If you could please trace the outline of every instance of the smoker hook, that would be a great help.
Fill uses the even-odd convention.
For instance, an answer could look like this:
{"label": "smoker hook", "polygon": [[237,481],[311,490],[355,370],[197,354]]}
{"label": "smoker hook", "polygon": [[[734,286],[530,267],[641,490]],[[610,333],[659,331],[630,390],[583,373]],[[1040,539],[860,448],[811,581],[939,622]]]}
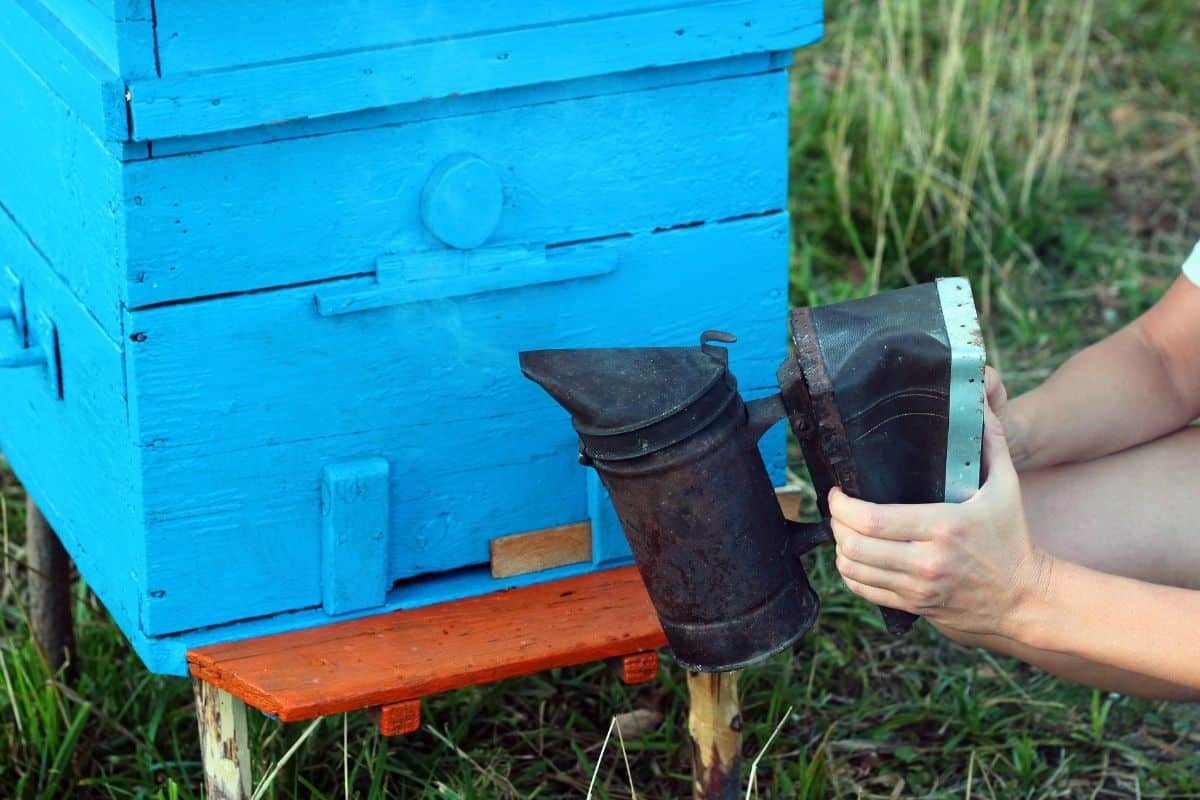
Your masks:
{"label": "smoker hook", "polygon": [[728,360],[728,351],[724,348],[714,347],[710,342],[720,342],[728,344],[735,343],[737,340],[736,336],[727,332],[716,330],[705,330],[700,337],[700,347],[703,352],[726,363]]}

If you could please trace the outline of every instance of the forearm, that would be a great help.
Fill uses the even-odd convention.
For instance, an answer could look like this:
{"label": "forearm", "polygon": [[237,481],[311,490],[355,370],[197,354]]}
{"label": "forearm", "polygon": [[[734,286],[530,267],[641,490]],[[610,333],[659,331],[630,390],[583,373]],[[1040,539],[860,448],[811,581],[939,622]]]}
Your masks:
{"label": "forearm", "polygon": [[1011,401],[1004,417],[1015,465],[1022,470],[1089,460],[1123,450],[1178,430],[1191,421],[1192,405],[1180,393],[1170,369],[1138,321],[1068,360],[1040,387]]}
{"label": "forearm", "polygon": [[1200,700],[1200,690],[1099,663],[1063,653],[1039,649],[1002,636],[967,633],[949,628],[939,628],[943,634],[960,645],[982,648],[1019,659],[1052,674],[1086,686],[1154,700],[1188,701]]}
{"label": "forearm", "polygon": [[1098,572],[1065,561],[1050,560],[1043,586],[1033,588],[1002,633],[1025,646],[1082,659],[1200,691],[1200,592],[1143,582]]}

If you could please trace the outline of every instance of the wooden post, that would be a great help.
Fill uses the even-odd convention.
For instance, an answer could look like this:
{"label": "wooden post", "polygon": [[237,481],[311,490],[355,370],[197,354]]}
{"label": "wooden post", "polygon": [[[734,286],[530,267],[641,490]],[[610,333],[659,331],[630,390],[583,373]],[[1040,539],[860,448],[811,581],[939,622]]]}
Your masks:
{"label": "wooden post", "polygon": [[30,624],[34,638],[54,673],[66,667],[65,677],[69,682],[73,681],[78,671],[71,608],[70,560],[58,537],[33,501],[27,498],[26,513],[26,547],[28,574]]}
{"label": "wooden post", "polygon": [[742,723],[737,684],[740,671],[722,673],[689,673],[687,680],[690,699],[689,732],[691,738],[693,767],[693,796],[695,800],[734,800],[741,797],[742,739],[741,735]]}
{"label": "wooden post", "polygon": [[251,796],[250,763],[245,703],[234,696],[199,679],[193,679],[193,684],[199,729],[207,800],[248,800]]}

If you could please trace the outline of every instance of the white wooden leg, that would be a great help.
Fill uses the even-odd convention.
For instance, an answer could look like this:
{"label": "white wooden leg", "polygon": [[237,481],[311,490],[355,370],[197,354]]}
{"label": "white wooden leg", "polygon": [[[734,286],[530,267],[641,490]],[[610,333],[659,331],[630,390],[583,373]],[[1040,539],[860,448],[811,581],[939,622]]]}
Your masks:
{"label": "white wooden leg", "polygon": [[693,768],[693,800],[741,800],[742,736],[741,708],[737,684],[740,671],[721,673],[689,673],[687,679],[690,700],[689,731],[691,737]]}
{"label": "white wooden leg", "polygon": [[250,764],[245,703],[230,694],[195,678],[193,682],[205,777],[206,797],[210,800],[249,800],[251,795]]}

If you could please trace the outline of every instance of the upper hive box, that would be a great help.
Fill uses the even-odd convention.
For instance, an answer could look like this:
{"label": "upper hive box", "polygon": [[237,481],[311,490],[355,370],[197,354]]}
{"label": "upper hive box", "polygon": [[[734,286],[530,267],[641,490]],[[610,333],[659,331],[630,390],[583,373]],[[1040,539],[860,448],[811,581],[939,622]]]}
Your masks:
{"label": "upper hive box", "polygon": [[[712,326],[739,334],[732,365],[747,392],[770,387],[784,353],[788,242],[786,199],[789,53],[821,35],[820,0],[548,0],[301,2],[281,0],[0,0],[0,323],[0,446],[146,664],[157,671],[183,673],[186,647],[488,591],[619,563],[628,553],[601,493],[578,465],[569,426],[517,369],[519,349],[688,344]],[[591,558],[583,563],[505,579],[491,578],[489,544],[498,537],[591,520]],[[768,463],[782,467],[782,433],[766,444]]]}

